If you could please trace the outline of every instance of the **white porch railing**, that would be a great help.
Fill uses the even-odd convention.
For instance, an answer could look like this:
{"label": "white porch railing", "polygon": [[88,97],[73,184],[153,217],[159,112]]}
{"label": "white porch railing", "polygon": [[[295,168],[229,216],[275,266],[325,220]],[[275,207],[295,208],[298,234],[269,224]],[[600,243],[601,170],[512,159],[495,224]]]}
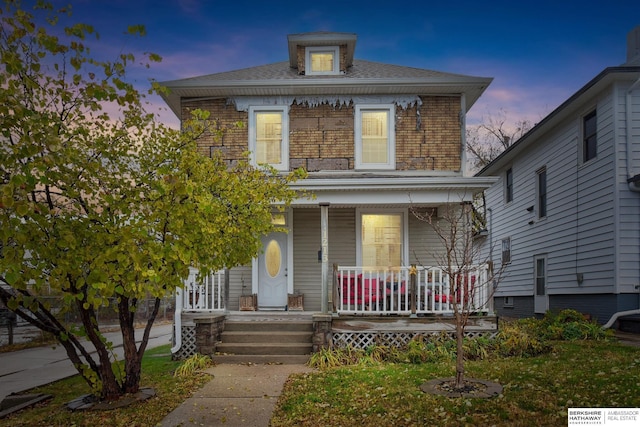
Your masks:
{"label": "white porch railing", "polygon": [[492,312],[492,286],[488,282],[488,269],[486,265],[467,267],[463,272],[455,274],[456,282],[452,284],[449,276],[442,267],[408,267],[388,268],[336,266],[334,270],[334,288],[333,297],[334,311],[340,314],[397,314],[401,315],[422,314],[451,314],[455,311],[454,303],[458,308],[476,312]]}
{"label": "white porch railing", "polygon": [[198,278],[198,271],[191,267],[189,276],[185,283],[184,288],[178,288],[176,295],[176,309],[180,308],[182,312],[207,312],[215,310],[224,310],[224,294],[225,272],[222,270],[205,277]]}

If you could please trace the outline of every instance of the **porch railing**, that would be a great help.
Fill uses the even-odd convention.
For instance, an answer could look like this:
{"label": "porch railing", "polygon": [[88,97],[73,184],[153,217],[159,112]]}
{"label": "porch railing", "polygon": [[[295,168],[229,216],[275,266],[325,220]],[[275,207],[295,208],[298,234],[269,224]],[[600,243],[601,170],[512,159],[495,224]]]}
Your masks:
{"label": "porch railing", "polygon": [[180,308],[182,312],[207,312],[215,310],[224,310],[224,294],[225,272],[222,270],[205,277],[198,277],[198,271],[192,268],[183,288],[178,288],[176,295],[176,308]]}
{"label": "porch railing", "polygon": [[[492,286],[488,282],[488,269],[486,265],[470,266],[454,274],[447,274],[443,267],[401,267],[393,268],[385,267],[379,268],[373,267],[335,266],[333,277],[333,298],[334,312],[345,314],[397,314],[401,315],[422,314],[452,314],[456,308],[477,312],[492,312]],[[453,284],[451,278],[456,279]]]}

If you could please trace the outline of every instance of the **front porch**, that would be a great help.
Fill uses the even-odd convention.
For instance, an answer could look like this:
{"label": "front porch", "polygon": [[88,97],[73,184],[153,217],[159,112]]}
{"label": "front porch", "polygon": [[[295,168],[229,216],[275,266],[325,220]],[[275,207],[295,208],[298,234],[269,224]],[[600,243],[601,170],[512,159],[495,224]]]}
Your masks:
{"label": "front porch", "polygon": [[[249,295],[252,307],[241,305],[229,310],[229,271],[222,271],[200,279],[194,269],[183,289],[176,292],[175,335],[173,351],[174,357],[183,358],[195,353],[215,354],[223,341],[224,329],[235,322],[253,322],[272,325],[277,331],[287,322],[307,322],[312,332],[310,346],[313,351],[332,346],[366,348],[374,344],[402,346],[418,335],[426,337],[444,332],[453,335],[455,330],[455,309],[468,310],[472,315],[467,326],[467,335],[475,336],[496,333],[497,319],[493,313],[487,266],[475,266],[455,275],[447,275],[444,268],[415,266],[376,269],[353,266],[334,265],[326,298],[328,312],[304,311],[304,294],[292,294],[297,310],[258,310],[257,295]],[[455,284],[450,280],[450,276],[455,277]]]}

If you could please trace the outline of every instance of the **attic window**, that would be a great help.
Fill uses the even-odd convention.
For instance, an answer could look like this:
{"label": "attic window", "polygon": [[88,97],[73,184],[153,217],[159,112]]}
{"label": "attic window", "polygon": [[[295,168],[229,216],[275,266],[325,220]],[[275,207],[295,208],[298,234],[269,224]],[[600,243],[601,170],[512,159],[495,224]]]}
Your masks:
{"label": "attic window", "polygon": [[306,47],[305,52],[305,69],[307,75],[330,75],[339,74],[339,46],[317,47]]}

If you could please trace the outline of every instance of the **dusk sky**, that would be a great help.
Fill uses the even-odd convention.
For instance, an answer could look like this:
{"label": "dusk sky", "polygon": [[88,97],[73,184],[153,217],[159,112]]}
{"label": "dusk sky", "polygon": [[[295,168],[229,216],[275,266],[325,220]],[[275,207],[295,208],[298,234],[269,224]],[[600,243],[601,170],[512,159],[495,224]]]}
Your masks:
{"label": "dusk sky", "polygon": [[[447,72],[494,78],[493,82],[472,109],[468,118],[470,124],[477,123],[482,117],[504,109],[510,121],[526,119],[536,123],[606,67],[620,65],[626,61],[626,35],[635,26],[640,25],[640,0],[624,0],[592,2],[584,1],[451,1],[400,0],[390,1],[303,1],[109,0],[72,0],[73,20],[93,24],[102,37],[92,50],[103,55],[149,51],[162,55],[164,61],[135,76],[138,86],[147,87],[149,78],[165,81],[250,67],[288,60],[286,35],[294,33],[325,31],[357,33],[358,38],[354,58]],[[127,39],[121,35],[128,25],[145,24],[148,35],[141,39]],[[179,121],[166,110],[161,117],[174,126]]]}

